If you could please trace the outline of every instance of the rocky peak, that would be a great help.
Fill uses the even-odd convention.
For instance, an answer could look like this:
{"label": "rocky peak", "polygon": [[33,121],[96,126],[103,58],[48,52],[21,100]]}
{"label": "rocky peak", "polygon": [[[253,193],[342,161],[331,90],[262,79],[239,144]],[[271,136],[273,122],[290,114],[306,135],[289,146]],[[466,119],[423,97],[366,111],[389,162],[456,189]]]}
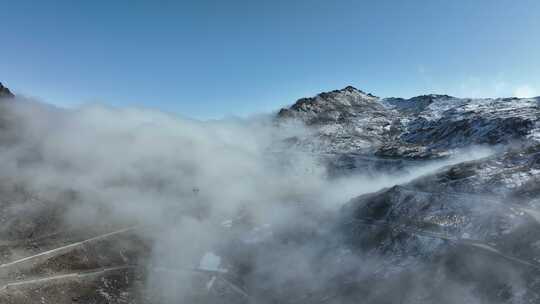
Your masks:
{"label": "rocky peak", "polygon": [[14,94],[6,87],[0,82],[0,98],[10,98],[14,97]]}
{"label": "rocky peak", "polygon": [[309,124],[316,123],[315,119],[322,116],[339,118],[348,113],[356,112],[360,108],[371,108],[383,111],[384,110],[378,102],[379,98],[371,94],[366,93],[351,86],[348,86],[342,89],[324,92],[312,97],[298,99],[290,108],[284,108],[279,111],[278,116],[282,118],[287,118],[292,117],[299,118]]}
{"label": "rocky peak", "polygon": [[299,141],[311,150],[326,153],[357,152],[371,149],[381,144],[392,132],[392,122],[396,120],[395,116],[396,112],[384,106],[376,96],[366,93],[351,86],[348,86],[342,89],[321,93],[313,97],[299,99],[295,104],[288,108],[281,109],[278,114],[278,119],[292,119],[297,120],[313,128],[317,135],[313,137],[309,137]]}
{"label": "rocky peak", "polygon": [[299,99],[292,108],[299,106],[303,103],[317,103],[315,102],[324,103],[339,103],[347,105],[347,104],[364,103],[367,101],[373,102],[379,98],[369,93],[367,93],[352,86],[347,86],[345,88],[328,92],[323,92],[319,94],[314,97],[306,98]]}
{"label": "rocky peak", "polygon": [[369,93],[367,93],[354,87],[349,85],[342,89],[330,91],[331,92],[325,92],[318,94],[321,96],[327,96],[331,97],[342,94],[351,94],[360,96],[377,97]]}

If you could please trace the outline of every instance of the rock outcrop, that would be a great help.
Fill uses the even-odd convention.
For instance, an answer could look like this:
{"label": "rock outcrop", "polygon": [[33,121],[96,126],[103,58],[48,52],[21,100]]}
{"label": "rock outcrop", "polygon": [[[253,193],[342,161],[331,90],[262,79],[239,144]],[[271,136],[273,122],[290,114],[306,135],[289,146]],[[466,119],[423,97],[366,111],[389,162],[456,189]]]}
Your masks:
{"label": "rock outcrop", "polygon": [[14,94],[6,87],[1,83],[0,84],[0,98],[13,98],[14,96]]}

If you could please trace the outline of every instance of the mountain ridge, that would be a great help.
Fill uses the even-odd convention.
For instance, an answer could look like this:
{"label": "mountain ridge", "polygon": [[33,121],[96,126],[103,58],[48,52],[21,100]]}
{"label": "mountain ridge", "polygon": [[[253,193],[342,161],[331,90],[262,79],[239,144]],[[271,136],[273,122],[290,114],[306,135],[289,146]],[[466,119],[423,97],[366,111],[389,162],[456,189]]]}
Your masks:
{"label": "mountain ridge", "polygon": [[316,143],[312,137],[298,141],[309,149],[318,149],[323,152],[336,154],[353,153],[383,157],[416,159],[444,157],[453,150],[472,145],[482,145],[509,144],[516,141],[532,140],[537,141],[540,137],[540,126],[538,118],[540,114],[540,102],[538,98],[459,98],[447,95],[432,94],[413,97],[409,99],[397,98],[379,98],[349,86],[343,89],[320,93],[313,97],[300,99],[294,104],[279,111],[277,117],[281,120],[293,119],[301,121],[317,131]]}

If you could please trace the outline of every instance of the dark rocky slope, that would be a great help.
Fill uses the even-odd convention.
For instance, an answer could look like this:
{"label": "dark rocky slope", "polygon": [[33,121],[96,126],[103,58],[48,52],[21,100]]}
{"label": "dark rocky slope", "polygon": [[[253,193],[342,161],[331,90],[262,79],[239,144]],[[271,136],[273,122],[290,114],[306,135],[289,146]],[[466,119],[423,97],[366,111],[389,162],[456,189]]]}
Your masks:
{"label": "dark rocky slope", "polygon": [[3,83],[0,83],[0,98],[10,98],[14,97],[14,94],[6,87],[1,84]]}
{"label": "dark rocky slope", "polygon": [[[465,284],[474,296],[490,303],[537,303],[540,299],[540,161],[540,145],[535,145],[485,159],[455,165],[407,183],[355,198],[342,209],[344,227],[352,246],[363,252],[367,252],[392,261],[391,265],[386,265],[399,275],[406,273],[419,280],[415,289],[410,290],[408,296],[414,297],[415,293],[425,293],[430,299],[435,299],[439,290],[456,283]],[[420,290],[422,284],[433,285],[431,290]],[[427,270],[430,276],[424,276]]]}

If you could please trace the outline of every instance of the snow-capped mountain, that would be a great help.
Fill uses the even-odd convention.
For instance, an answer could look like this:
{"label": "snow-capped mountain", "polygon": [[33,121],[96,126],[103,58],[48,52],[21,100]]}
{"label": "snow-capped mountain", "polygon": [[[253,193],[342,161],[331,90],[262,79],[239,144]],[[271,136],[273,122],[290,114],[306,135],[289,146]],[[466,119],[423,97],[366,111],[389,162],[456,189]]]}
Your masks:
{"label": "snow-capped mountain", "polygon": [[497,145],[526,140],[539,141],[540,133],[540,98],[463,99],[445,95],[425,95],[408,99],[396,98],[386,98],[382,99],[349,86],[343,89],[321,94],[311,98],[302,98],[289,108],[281,109],[277,115],[282,119],[297,119],[316,130],[316,138],[301,138],[299,142],[306,149],[339,155],[348,154],[373,155],[385,158],[417,159],[428,158],[435,158],[447,155],[454,149],[475,145]]}

